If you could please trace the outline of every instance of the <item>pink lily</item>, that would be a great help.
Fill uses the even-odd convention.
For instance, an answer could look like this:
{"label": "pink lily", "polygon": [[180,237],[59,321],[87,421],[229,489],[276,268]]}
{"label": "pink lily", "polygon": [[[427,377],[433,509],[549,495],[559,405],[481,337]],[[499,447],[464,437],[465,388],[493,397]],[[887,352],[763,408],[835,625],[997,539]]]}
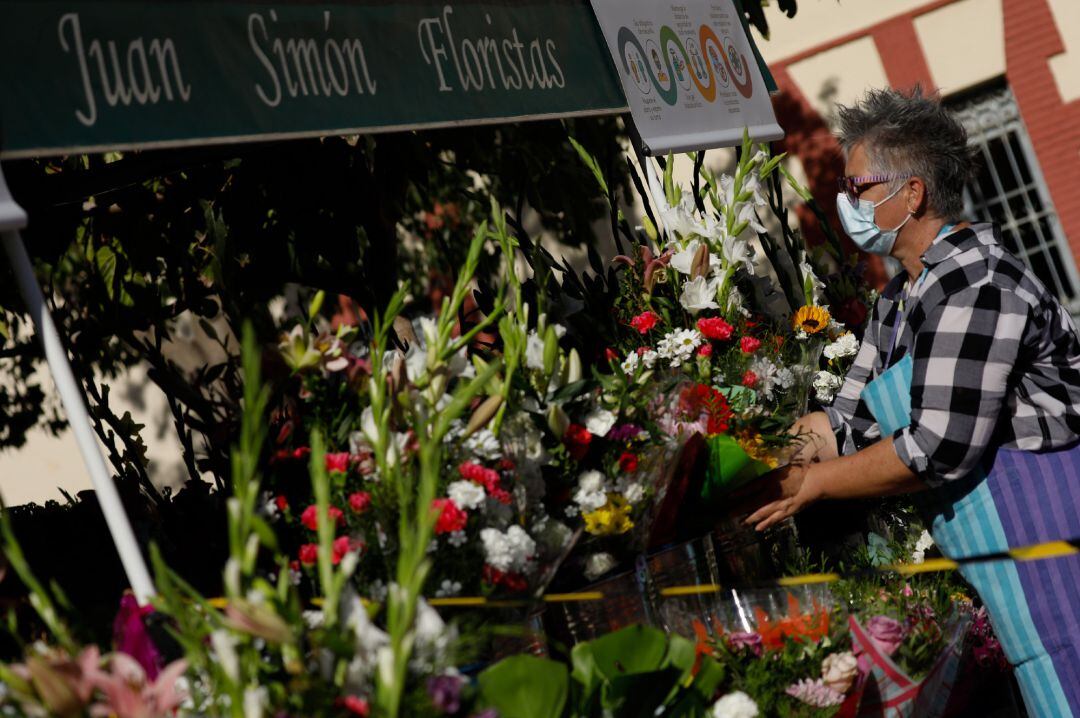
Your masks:
{"label": "pink lily", "polygon": [[105,700],[94,705],[90,711],[93,716],[114,716],[118,718],[165,718],[172,715],[186,697],[182,691],[177,690],[176,683],[187,669],[187,661],[182,659],[175,661],[166,666],[155,681],[149,682],[142,667],[134,658],[122,653],[113,653],[108,659],[109,672],[98,670],[92,679],[96,687],[104,694]]}

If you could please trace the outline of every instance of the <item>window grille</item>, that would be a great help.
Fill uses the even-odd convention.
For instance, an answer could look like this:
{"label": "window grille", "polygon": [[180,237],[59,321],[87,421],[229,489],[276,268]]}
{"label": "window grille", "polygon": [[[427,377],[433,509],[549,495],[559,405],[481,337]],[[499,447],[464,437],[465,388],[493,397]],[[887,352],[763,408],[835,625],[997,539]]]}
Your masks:
{"label": "window grille", "polygon": [[967,215],[976,220],[992,220],[1001,226],[1003,240],[1007,248],[1023,260],[1043,283],[1073,313],[1080,311],[1080,282],[1071,251],[1062,231],[1013,95],[1007,87],[998,86],[966,98],[952,105],[951,110],[968,132],[970,145],[975,148],[978,165],[976,175],[964,190]]}

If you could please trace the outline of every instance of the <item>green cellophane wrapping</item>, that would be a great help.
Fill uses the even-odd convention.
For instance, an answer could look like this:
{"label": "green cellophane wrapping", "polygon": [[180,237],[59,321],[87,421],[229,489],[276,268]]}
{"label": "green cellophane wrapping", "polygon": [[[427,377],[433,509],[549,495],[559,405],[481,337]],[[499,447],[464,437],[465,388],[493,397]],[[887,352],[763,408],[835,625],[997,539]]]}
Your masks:
{"label": "green cellophane wrapping", "polygon": [[702,498],[710,503],[728,493],[772,470],[768,464],[750,457],[740,445],[730,436],[722,434],[708,437],[706,441],[708,456],[705,479],[702,488]]}

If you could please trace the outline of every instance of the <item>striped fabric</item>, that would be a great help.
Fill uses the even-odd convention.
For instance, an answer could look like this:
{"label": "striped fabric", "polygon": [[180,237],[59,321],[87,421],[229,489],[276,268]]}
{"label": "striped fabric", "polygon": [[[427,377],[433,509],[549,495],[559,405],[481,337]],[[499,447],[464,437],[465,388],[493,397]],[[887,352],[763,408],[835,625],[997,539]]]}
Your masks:
{"label": "striped fabric", "polygon": [[875,416],[880,426],[883,435],[890,435],[909,424],[911,409],[911,398],[910,391],[913,362],[909,354],[890,367],[875,380],[869,383],[862,391],[861,399]]}
{"label": "striped fabric", "polygon": [[[967,565],[960,570],[978,592],[986,606],[1007,657],[1014,666],[1024,700],[1032,717],[1080,716],[1080,554],[1067,557],[1029,562],[1005,561]],[[932,534],[945,555],[954,558],[1006,550],[1013,547],[1080,536],[1080,445],[1067,449],[1043,453],[999,449],[989,471],[939,491],[939,506],[933,517]]]}

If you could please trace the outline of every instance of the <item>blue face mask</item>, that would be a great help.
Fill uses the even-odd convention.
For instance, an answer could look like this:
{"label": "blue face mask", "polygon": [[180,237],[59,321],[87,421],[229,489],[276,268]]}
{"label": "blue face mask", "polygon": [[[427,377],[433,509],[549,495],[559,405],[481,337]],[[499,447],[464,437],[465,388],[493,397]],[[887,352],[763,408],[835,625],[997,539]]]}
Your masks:
{"label": "blue face mask", "polygon": [[845,231],[858,247],[867,252],[883,256],[889,255],[900,230],[912,216],[910,213],[900,225],[893,229],[885,230],[876,224],[875,209],[891,199],[905,186],[901,185],[892,193],[878,203],[874,203],[869,200],[860,199],[857,206],[852,205],[846,194],[842,193],[838,194],[837,205],[841,222]]}

